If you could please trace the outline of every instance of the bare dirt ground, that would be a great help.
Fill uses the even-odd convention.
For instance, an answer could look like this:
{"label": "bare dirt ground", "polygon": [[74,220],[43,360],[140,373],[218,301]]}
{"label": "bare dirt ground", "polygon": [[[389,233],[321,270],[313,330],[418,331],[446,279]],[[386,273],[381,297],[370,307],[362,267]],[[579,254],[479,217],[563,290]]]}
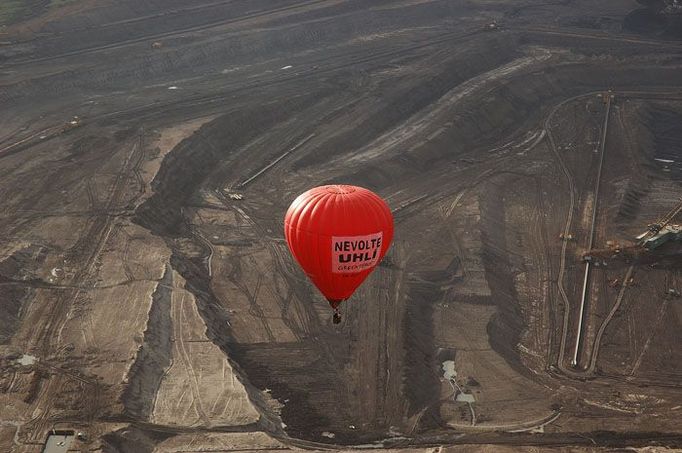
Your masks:
{"label": "bare dirt ground", "polygon": [[[145,452],[397,449],[429,453],[469,451],[672,451],[682,445],[681,299],[668,296],[668,289],[682,290],[682,246],[668,243],[653,253],[601,258],[586,273],[582,253],[617,243],[625,247],[682,198],[682,36],[680,15],[662,12],[663,2],[516,1],[376,0],[124,1],[89,0],[54,9],[35,4],[30,15],[0,28],[0,451],[39,452],[51,429],[83,431],[72,451]],[[294,263],[285,246],[281,223],[290,201],[311,186],[334,182],[364,185],[385,197],[395,214],[396,240],[388,256],[345,307],[343,324],[332,326],[328,306]]]}

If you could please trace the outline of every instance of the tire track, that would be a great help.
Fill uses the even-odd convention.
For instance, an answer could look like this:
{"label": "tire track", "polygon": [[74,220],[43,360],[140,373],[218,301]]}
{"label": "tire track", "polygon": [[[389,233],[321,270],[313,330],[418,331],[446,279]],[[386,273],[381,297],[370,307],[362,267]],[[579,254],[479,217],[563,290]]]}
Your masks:
{"label": "tire track", "polygon": [[[94,267],[112,232],[112,218],[108,216],[97,215],[86,232],[73,248],[77,250],[82,247],[86,250],[77,252],[87,254],[84,264],[74,276],[70,283],[77,288],[66,290],[57,295],[53,303],[42,305],[37,311],[38,322],[34,330],[37,334],[29,340],[27,351],[38,351],[39,356],[48,358],[61,343],[61,336],[75,303],[85,290],[81,289],[92,276]],[[57,394],[63,387],[61,374],[48,379],[42,387],[41,392],[36,399],[36,410],[41,410],[40,414],[31,422],[32,436],[42,436],[47,429],[48,417],[54,406],[55,399],[47,396]],[[135,153],[139,151],[139,144],[135,143],[126,157],[113,185],[111,195],[107,202],[107,210],[120,203],[125,191],[126,176],[130,171],[130,163]],[[85,410],[90,412],[88,419],[94,418],[96,412],[99,405],[98,399],[101,393],[98,383],[94,383],[84,393]]]}
{"label": "tire track", "polygon": [[[287,258],[283,252],[281,245],[272,241],[266,231],[240,208],[231,203],[224,194],[219,190],[215,190],[215,192],[227,208],[234,212],[243,219],[257,232],[258,236],[263,239],[263,244],[268,250],[277,267],[287,278],[295,280],[300,280],[295,271],[291,265],[291,260]],[[288,294],[284,302],[280,302],[280,309],[283,314],[283,321],[290,329],[293,334],[299,339],[311,334],[313,321],[319,320],[314,310],[309,304],[295,304],[299,307],[303,307],[303,313],[300,313],[298,317],[301,322],[300,328],[284,314],[288,311],[291,304]],[[241,290],[250,297],[247,287]],[[262,323],[267,324],[267,322],[261,317]],[[239,286],[235,277],[235,285]],[[256,313],[261,310],[258,306]]]}
{"label": "tire track", "polygon": [[193,402],[196,409],[197,413],[207,428],[211,424],[203,406],[199,382],[196,371],[193,366],[185,345],[183,327],[185,323],[184,304],[185,296],[185,292],[183,291],[179,302],[173,306],[174,316],[174,329],[177,329],[177,335],[175,335],[177,348],[182,362],[190,378],[190,386],[193,396]]}
{"label": "tire track", "polygon": [[595,369],[601,343],[602,337],[607,327],[620,307],[626,290],[628,286],[626,284],[633,275],[635,265],[633,264],[628,269],[622,281],[623,283],[621,287],[616,300],[612,308],[600,326],[596,335],[588,368],[587,367],[586,374],[594,374]]}
{"label": "tire track", "polygon": [[653,46],[657,47],[682,48],[682,44],[676,41],[652,40],[637,38],[626,35],[612,35],[593,33],[581,33],[558,29],[534,27],[510,27],[511,30],[516,30],[526,32],[577,38],[601,40],[633,44],[639,44]]}
{"label": "tire track", "polygon": [[[594,93],[590,93],[576,96],[563,101],[553,108],[548,115],[544,123],[544,127],[547,132],[546,136],[550,144],[550,148],[566,179],[569,190],[569,207],[563,233],[567,238],[570,233],[575,205],[576,191],[573,177],[562,157],[558,151],[554,137],[551,131],[551,121],[559,109],[565,105],[578,99],[589,96]],[[565,355],[566,339],[568,332],[569,321],[571,305],[563,283],[566,270],[566,254],[568,242],[563,240],[560,259],[560,265],[557,277],[557,284],[559,293],[564,303],[563,315],[563,322],[559,354],[557,361],[557,365],[560,370],[565,373],[570,372],[563,365]]]}
{"label": "tire track", "polygon": [[68,57],[80,56],[100,52],[106,50],[113,50],[123,48],[132,45],[159,39],[182,35],[191,32],[197,32],[204,31],[223,26],[235,24],[242,22],[264,17],[271,15],[307,7],[328,2],[330,0],[314,0],[267,11],[249,14],[233,19],[223,19],[217,20],[201,25],[183,28],[161,33],[151,34],[141,36],[109,44],[100,45],[49,56],[37,58],[20,59],[3,63],[4,67],[14,67],[62,59]]}
{"label": "tire track", "polygon": [[[337,55],[310,62],[314,67],[298,71],[294,74],[277,74],[273,77],[255,80],[248,83],[235,82],[215,87],[215,91],[223,93],[206,95],[200,94],[164,102],[153,102],[88,117],[87,121],[93,123],[109,120],[122,119],[133,116],[139,121],[162,114],[167,114],[174,109],[178,110],[196,107],[203,107],[211,104],[218,105],[222,102],[231,100],[238,93],[250,92],[256,89],[271,87],[291,81],[332,74],[343,69],[399,56],[418,50],[448,43],[453,40],[468,38],[482,33],[481,27],[474,27],[463,32],[446,32],[436,36],[427,38],[413,45],[403,46],[398,49],[377,52],[366,57],[357,58],[357,51],[350,52],[346,55]],[[0,159],[32,147],[38,144],[46,142],[72,130],[63,130],[63,125],[56,125],[44,129],[13,143],[0,148]],[[341,59],[349,62],[324,64],[329,61],[334,62]],[[41,139],[36,140],[39,135]]]}

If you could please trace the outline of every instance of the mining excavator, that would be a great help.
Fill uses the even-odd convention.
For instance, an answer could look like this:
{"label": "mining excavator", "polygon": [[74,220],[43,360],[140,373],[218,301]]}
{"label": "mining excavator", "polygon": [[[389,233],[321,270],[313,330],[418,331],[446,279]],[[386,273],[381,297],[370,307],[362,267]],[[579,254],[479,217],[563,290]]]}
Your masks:
{"label": "mining excavator", "polygon": [[[628,245],[624,246],[615,241],[607,241],[607,247],[587,251],[582,254],[583,261],[596,262],[604,262],[608,259],[618,258],[628,261],[636,259],[646,254],[671,238],[682,240],[682,227],[678,225],[670,225],[674,218],[682,212],[682,197],[677,205],[662,217],[655,222],[647,225],[647,230],[643,233],[636,237],[637,242],[632,245]],[[663,234],[664,230],[670,230],[668,234]]]}
{"label": "mining excavator", "polygon": [[642,243],[647,240],[651,237],[656,235],[674,219],[682,210],[682,199],[681,199],[677,206],[656,222],[647,226],[648,231],[637,237]]}

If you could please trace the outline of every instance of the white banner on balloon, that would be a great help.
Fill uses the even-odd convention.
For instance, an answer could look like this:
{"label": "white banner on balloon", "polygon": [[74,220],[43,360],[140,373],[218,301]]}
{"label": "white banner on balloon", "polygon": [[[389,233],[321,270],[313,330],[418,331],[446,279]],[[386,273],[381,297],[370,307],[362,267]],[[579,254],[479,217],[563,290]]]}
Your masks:
{"label": "white banner on balloon", "polygon": [[361,272],[375,266],[379,260],[382,243],[383,233],[379,232],[373,234],[358,236],[336,236],[332,237],[332,273],[350,274]]}

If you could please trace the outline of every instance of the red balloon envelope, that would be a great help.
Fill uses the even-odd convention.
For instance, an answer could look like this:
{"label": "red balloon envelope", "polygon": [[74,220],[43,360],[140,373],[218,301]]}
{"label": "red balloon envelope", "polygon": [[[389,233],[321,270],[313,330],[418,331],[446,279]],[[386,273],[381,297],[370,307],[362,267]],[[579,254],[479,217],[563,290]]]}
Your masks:
{"label": "red balloon envelope", "polygon": [[305,272],[334,308],[342,301],[348,299],[386,254],[393,239],[393,218],[389,207],[378,195],[361,187],[346,185],[327,185],[311,189],[297,197],[287,211],[284,224],[287,243],[293,255]]}

